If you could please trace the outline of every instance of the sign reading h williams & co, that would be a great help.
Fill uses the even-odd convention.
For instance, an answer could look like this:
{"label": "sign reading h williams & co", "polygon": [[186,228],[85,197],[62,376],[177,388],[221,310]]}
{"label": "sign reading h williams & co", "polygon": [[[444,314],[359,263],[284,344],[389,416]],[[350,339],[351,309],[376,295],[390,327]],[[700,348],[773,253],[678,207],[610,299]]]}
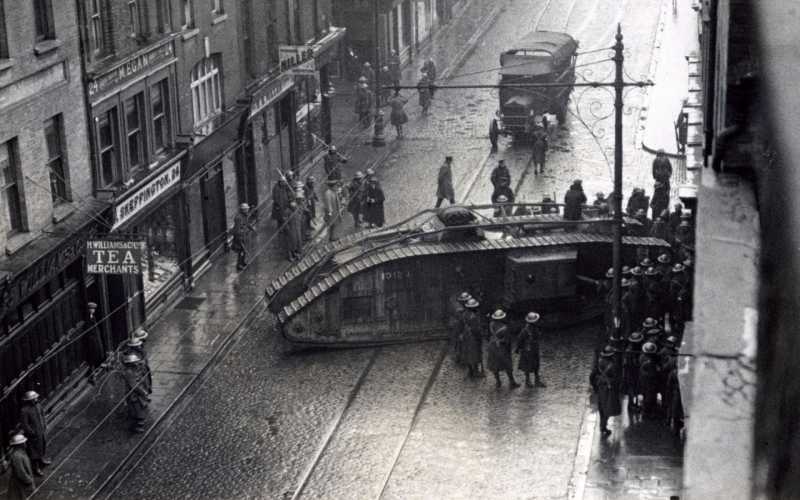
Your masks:
{"label": "sign reading h williams & co", "polygon": [[130,196],[125,198],[116,205],[115,210],[115,221],[112,230],[116,229],[134,216],[145,207],[152,202],[157,199],[158,196],[180,180],[180,162],[177,162]]}
{"label": "sign reading h williams & co", "polygon": [[293,75],[308,76],[313,76],[315,73],[314,49],[310,46],[299,46],[279,45],[279,51],[280,69],[281,73],[288,73]]}
{"label": "sign reading h williams & co", "polygon": [[87,272],[93,274],[141,274],[143,269],[142,257],[145,241],[102,239],[100,240],[88,240],[86,244],[86,254]]}

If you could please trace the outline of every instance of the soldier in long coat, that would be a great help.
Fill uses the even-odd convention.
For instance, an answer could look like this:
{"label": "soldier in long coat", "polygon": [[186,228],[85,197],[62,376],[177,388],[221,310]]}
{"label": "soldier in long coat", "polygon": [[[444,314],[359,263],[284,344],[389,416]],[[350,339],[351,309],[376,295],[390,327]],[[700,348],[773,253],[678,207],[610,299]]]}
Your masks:
{"label": "soldier in long coat", "polygon": [[237,270],[241,270],[247,265],[247,261],[250,236],[250,232],[255,232],[255,227],[249,222],[248,217],[250,206],[246,203],[241,203],[239,212],[234,216],[233,240],[232,247],[237,253]]}
{"label": "soldier in long coat", "polygon": [[564,200],[565,206],[563,218],[567,220],[571,220],[576,221],[581,219],[582,209],[582,205],[588,201],[582,187],[582,182],[580,179],[576,179],[565,195]]}
{"label": "soldier in long coat", "polygon": [[341,225],[341,208],[342,201],[340,196],[341,188],[335,181],[328,181],[328,187],[323,197],[325,212],[324,221],[328,228],[328,238],[331,243],[339,239],[339,229]]}
{"label": "soldier in long coat", "polygon": [[380,88],[380,97],[379,104],[385,105],[388,101],[391,95],[391,74],[389,70],[388,66],[383,66],[379,73],[379,79],[378,84]]}
{"label": "soldier in long coat", "polygon": [[540,345],[539,347],[540,333],[536,325],[541,315],[531,312],[525,317],[526,325],[520,332],[517,342],[517,353],[520,355],[517,368],[525,374],[525,381],[526,387],[534,387],[530,380],[530,374],[534,373],[535,386],[540,387],[547,387],[541,380],[539,375],[540,363]]}
{"label": "soldier in long coat", "polygon": [[684,423],[684,413],[678,376],[677,355],[671,355],[670,361],[667,365],[669,372],[667,376],[666,389],[669,395],[670,404],[668,408],[667,416],[671,431],[677,435],[683,427]]}
{"label": "soldier in long coat", "polygon": [[147,393],[143,383],[143,374],[139,364],[142,360],[135,354],[131,353],[126,355],[123,359],[124,363],[122,373],[125,381],[126,389],[126,401],[128,408],[129,416],[133,422],[132,431],[139,433],[144,432],[144,423],[147,416],[148,405],[147,398]]}
{"label": "soldier in long coat", "polygon": [[359,114],[359,119],[363,128],[368,128],[372,123],[372,111],[375,105],[375,97],[373,93],[367,85],[363,83],[356,96],[357,100],[357,107]]}
{"label": "soldier in long coat", "polygon": [[436,208],[440,207],[444,199],[447,199],[451,205],[455,203],[454,189],[452,179],[452,172],[451,168],[453,157],[451,156],[446,156],[444,162],[440,167],[438,174],[437,181],[438,182],[436,195],[437,199]]}
{"label": "soldier in long coat", "polygon": [[598,399],[598,408],[600,416],[600,427],[601,431],[604,436],[610,435],[611,431],[607,428],[608,418],[621,415],[621,407],[619,391],[619,381],[620,375],[613,359],[616,351],[610,346],[606,346],[598,360],[590,376],[590,383],[593,389],[597,393]]}
{"label": "soldier in long coat", "polygon": [[639,359],[641,355],[641,347],[644,338],[640,332],[635,332],[628,339],[629,343],[623,356],[623,392],[628,395],[628,402],[627,407],[628,411],[639,411],[638,396],[640,394],[639,385]]}
{"label": "soldier in long coat", "polygon": [[468,310],[463,306],[467,301],[472,298],[468,292],[463,292],[452,297],[449,302],[451,312],[448,323],[451,330],[451,345],[455,354],[456,362],[460,364],[461,345],[461,341],[463,337],[464,323],[464,316]]}
{"label": "soldier in long coat", "polygon": [[11,448],[8,455],[9,461],[10,471],[7,494],[8,500],[25,500],[35,493],[35,484],[33,476],[34,472],[31,462],[25,449],[25,445],[27,438],[21,434],[15,434],[10,441]]}
{"label": "soldier in long coat", "polygon": [[141,360],[139,366],[142,371],[143,383],[148,395],[147,397],[148,401],[152,398],[150,396],[153,392],[152,373],[150,367],[145,342],[148,336],[147,332],[142,328],[140,328],[127,343],[127,352],[136,354]]}
{"label": "soldier in long coat", "polygon": [[516,388],[520,386],[514,379],[513,374],[512,347],[512,341],[511,334],[504,321],[506,317],[506,313],[501,310],[497,310],[491,317],[492,320],[489,327],[491,337],[488,349],[487,369],[494,374],[497,388],[502,387],[499,371],[504,371],[507,375],[509,379],[510,388]]}
{"label": "soldier in long coat", "polygon": [[[287,224],[286,242],[287,248],[287,259],[292,262],[296,261],[301,254],[305,239],[304,222],[305,215],[302,206],[304,199],[298,197],[290,203],[289,208]],[[297,193],[302,197],[302,192]]]}
{"label": "soldier in long coat", "polygon": [[403,108],[407,104],[408,100],[399,93],[399,90],[396,90],[394,96],[388,99],[388,104],[391,108],[390,119],[391,124],[395,127],[399,138],[403,138],[403,125],[408,122],[408,117]]}
{"label": "soldier in long coat", "polygon": [[363,213],[364,222],[371,224],[378,227],[382,227],[385,223],[385,217],[384,208],[385,196],[377,177],[373,175],[368,179],[365,194]]}
{"label": "soldier in long coat", "polygon": [[328,153],[324,158],[324,166],[328,181],[342,181],[342,173],[339,164],[347,164],[347,159],[338,153],[336,146],[331,145],[329,148]]}
{"label": "soldier in long coat", "polygon": [[674,235],[681,222],[681,217],[683,213],[683,207],[682,203],[676,203],[674,206],[674,210],[669,214],[669,218],[668,223],[670,226]]}
{"label": "soldier in long coat", "polygon": [[646,211],[649,207],[649,203],[645,195],[645,191],[641,188],[636,187],[633,190],[632,194],[629,198],[626,207],[626,213],[631,217],[635,216],[639,209],[643,209]]}
{"label": "soldier in long coat", "polygon": [[46,427],[46,423],[41,406],[38,400],[39,394],[34,391],[27,391],[23,397],[23,405],[20,416],[20,425],[27,438],[27,444],[28,454],[31,460],[34,474],[38,476],[42,475],[40,468],[49,465],[50,461],[45,458],[47,444]]}
{"label": "soldier in long coat", "polygon": [[272,190],[273,204],[271,216],[272,219],[277,221],[278,229],[283,231],[283,225],[285,221],[285,212],[293,193],[291,187],[288,183],[288,180],[285,176],[277,181]]}
{"label": "soldier in long coat", "polygon": [[659,217],[663,211],[669,209],[669,189],[661,182],[656,182],[654,186],[654,190],[650,204],[653,219]]}
{"label": "soldier in long coat", "polygon": [[468,365],[468,373],[470,377],[479,376],[483,374],[481,369],[483,361],[482,343],[483,331],[484,327],[478,312],[479,303],[473,298],[466,301],[463,306],[468,310],[463,316],[463,327],[461,331],[460,354],[461,363]]}
{"label": "soldier in long coat", "polygon": [[670,188],[670,181],[673,169],[670,161],[663,149],[659,149],[652,165],[652,173],[654,180],[662,183],[668,192]]}
{"label": "soldier in long coat", "polygon": [[640,357],[640,364],[639,381],[640,387],[639,392],[643,395],[642,408],[643,417],[649,419],[655,418],[655,414],[657,409],[657,400],[659,369],[659,365],[657,357],[657,347],[655,343],[650,342],[646,342],[642,349],[642,354]]}
{"label": "soldier in long coat", "polygon": [[307,179],[303,189],[306,200],[306,205],[308,216],[307,224],[312,230],[315,226],[314,220],[315,221],[317,216],[316,209],[317,202],[320,201],[315,189],[315,184],[316,178],[312,175],[307,178]]}
{"label": "soldier in long coat", "polygon": [[533,135],[533,154],[534,174],[537,175],[537,166],[539,172],[544,172],[544,168],[546,157],[546,152],[548,148],[548,137],[546,132],[541,126],[537,125],[534,130]]}
{"label": "soldier in long coat", "polygon": [[363,172],[362,174],[359,170],[347,186],[347,211],[352,214],[354,221],[354,227],[357,229],[362,227],[362,214],[365,197],[366,189]]}

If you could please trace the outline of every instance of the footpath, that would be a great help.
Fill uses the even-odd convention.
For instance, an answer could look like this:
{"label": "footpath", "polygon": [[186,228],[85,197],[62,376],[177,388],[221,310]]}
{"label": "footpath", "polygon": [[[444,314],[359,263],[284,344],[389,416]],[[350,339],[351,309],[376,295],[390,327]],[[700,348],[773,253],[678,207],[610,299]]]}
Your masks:
{"label": "footpath", "polygon": [[[251,247],[251,262],[242,272],[236,272],[236,253],[228,252],[220,256],[209,271],[195,282],[194,289],[171,310],[149,328],[148,353],[153,376],[154,392],[144,434],[131,433],[124,400],[124,383],[117,372],[105,372],[94,386],[87,386],[81,395],[50,424],[48,450],[53,462],[36,481],[37,491],[33,498],[82,499],[103,496],[125,471],[132,467],[169,420],[172,411],[180,408],[181,401],[201,384],[213,369],[215,362],[238,335],[243,334],[265,308],[264,286],[288,266],[281,237],[277,237],[275,222],[265,217],[259,221]],[[682,448],[672,441],[645,447],[635,444],[659,438],[658,431],[617,418],[613,422],[611,439],[602,440],[593,428],[583,435],[585,468],[576,463],[576,477],[583,487],[575,490],[574,498],[620,498],[623,491],[646,493],[666,498],[680,487]],[[351,84],[340,80],[333,103],[333,134],[340,152],[351,158],[344,174],[348,180],[355,171],[378,166],[392,151],[395,133],[386,116],[386,147],[375,148],[370,145],[372,128],[364,129],[355,124]],[[416,82],[422,61],[433,56],[438,62],[451,61],[442,68],[443,77],[454,71],[480,38],[480,28],[466,44],[457,36],[463,32],[462,22],[478,23],[481,28],[490,25],[503,3],[476,1],[467,10],[434,35],[434,41],[414,55],[414,62],[403,69],[403,82]],[[667,84],[654,87],[650,109],[660,99],[659,90],[669,88]],[[0,496],[4,495],[9,476],[7,472],[0,477]],[[681,17],[692,15],[686,0],[680,0]],[[319,179],[324,178],[319,162],[309,171]],[[644,154],[641,168],[650,167]],[[596,423],[591,410],[587,423]],[[417,105],[408,110],[417,113]]]}

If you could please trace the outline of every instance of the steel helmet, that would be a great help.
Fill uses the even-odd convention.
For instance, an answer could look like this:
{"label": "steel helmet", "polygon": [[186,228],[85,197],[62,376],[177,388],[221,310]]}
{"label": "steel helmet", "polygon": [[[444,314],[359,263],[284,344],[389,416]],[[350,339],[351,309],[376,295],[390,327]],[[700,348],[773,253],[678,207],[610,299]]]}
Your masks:
{"label": "steel helmet", "polygon": [[131,353],[124,356],[123,361],[125,363],[134,363],[140,361],[140,359],[136,354],[132,353]]}
{"label": "steel helmet", "polygon": [[528,313],[525,319],[526,322],[531,323],[535,323],[539,320],[540,316],[540,315],[534,312],[529,312],[531,313]]}
{"label": "steel helmet", "polygon": [[491,318],[495,320],[501,320],[505,318],[506,318],[506,313],[499,309],[492,314]]}
{"label": "steel helmet", "polygon": [[23,401],[31,401],[36,400],[39,396],[39,394],[35,391],[31,390],[26,392],[23,397]]}
{"label": "steel helmet", "polygon": [[466,292],[463,292],[459,295],[458,300],[458,301],[465,302],[472,298],[470,294]]}
{"label": "steel helmet", "polygon": [[13,436],[10,441],[10,445],[12,446],[16,446],[23,445],[27,440],[27,438],[21,433],[20,433]]}

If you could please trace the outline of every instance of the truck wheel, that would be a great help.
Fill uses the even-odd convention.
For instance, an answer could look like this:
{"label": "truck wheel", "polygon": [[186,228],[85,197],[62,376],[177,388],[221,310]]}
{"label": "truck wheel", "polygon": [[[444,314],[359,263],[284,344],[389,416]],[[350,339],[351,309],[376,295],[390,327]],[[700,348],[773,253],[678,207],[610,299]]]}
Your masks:
{"label": "truck wheel", "polygon": [[492,119],[490,123],[489,131],[489,135],[490,141],[493,147],[497,147],[499,134],[499,127],[496,119]]}

